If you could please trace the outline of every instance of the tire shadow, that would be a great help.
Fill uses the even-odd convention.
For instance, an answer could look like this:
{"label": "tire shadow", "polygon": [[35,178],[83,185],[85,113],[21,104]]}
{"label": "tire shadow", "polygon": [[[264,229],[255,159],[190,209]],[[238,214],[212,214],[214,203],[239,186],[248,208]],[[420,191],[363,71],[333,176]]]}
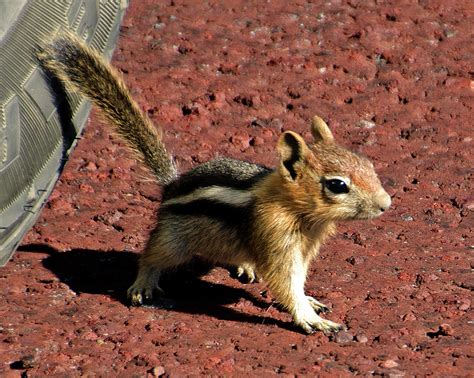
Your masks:
{"label": "tire shadow", "polygon": [[[222,320],[260,324],[276,325],[281,328],[293,331],[297,331],[291,322],[286,322],[265,316],[246,314],[225,306],[243,299],[248,300],[261,309],[267,310],[271,304],[257,298],[244,289],[228,286],[218,283],[211,283],[201,278],[214,267],[200,260],[194,260],[189,264],[174,271],[164,274],[160,283],[166,293],[166,297],[156,299],[145,305],[151,307],[163,310],[206,315]],[[18,250],[19,254],[21,251],[46,253],[50,255],[42,261],[43,266],[52,272],[73,291],[79,295],[82,293],[97,294],[108,296],[128,307],[129,303],[125,293],[135,279],[138,254],[126,251],[122,252],[114,251],[107,252],[84,249],[76,249],[66,252],[59,252],[47,245],[40,244],[22,245]]]}
{"label": "tire shadow", "polygon": [[[37,57],[36,59],[41,69],[41,74],[47,85],[58,117],[62,138],[62,155],[60,171],[62,171],[67,161],[71,146],[72,146],[75,139],[78,138],[78,134],[72,121],[74,114],[73,110],[71,106],[70,97],[66,91],[64,83],[49,70],[41,59]],[[41,53],[43,51],[38,45],[35,49],[35,54]]]}

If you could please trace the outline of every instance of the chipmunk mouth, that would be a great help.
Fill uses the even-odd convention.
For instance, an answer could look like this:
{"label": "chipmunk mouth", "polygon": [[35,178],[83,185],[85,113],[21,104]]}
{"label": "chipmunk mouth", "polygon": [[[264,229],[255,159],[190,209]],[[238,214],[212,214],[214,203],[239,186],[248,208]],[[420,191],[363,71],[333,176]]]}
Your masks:
{"label": "chipmunk mouth", "polygon": [[359,210],[356,214],[353,219],[356,220],[368,220],[373,219],[379,216],[384,212],[379,210],[371,212]]}

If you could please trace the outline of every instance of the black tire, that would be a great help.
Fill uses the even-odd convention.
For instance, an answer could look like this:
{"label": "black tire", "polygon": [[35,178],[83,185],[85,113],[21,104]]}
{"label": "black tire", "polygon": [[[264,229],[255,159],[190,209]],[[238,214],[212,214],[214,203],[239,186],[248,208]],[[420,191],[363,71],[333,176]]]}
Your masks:
{"label": "black tire", "polygon": [[37,1],[18,0],[14,1],[0,1],[0,266],[5,265],[28,230],[33,225],[53,188],[66,161],[84,127],[91,106],[77,95],[71,95],[67,104],[59,96],[53,97],[51,88],[54,84],[45,77],[35,57],[35,52],[42,43],[49,40],[61,30],[68,30],[79,35],[110,59],[123,15],[129,2],[122,0],[91,0]]}

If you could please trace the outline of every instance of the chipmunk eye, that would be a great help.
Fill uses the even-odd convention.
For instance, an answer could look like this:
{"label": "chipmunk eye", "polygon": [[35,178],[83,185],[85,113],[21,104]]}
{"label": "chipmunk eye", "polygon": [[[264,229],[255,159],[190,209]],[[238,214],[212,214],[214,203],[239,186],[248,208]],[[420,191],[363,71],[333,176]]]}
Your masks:
{"label": "chipmunk eye", "polygon": [[331,191],[332,193],[337,194],[348,193],[349,189],[347,185],[343,180],[337,179],[330,179],[325,181],[325,185],[327,189]]}

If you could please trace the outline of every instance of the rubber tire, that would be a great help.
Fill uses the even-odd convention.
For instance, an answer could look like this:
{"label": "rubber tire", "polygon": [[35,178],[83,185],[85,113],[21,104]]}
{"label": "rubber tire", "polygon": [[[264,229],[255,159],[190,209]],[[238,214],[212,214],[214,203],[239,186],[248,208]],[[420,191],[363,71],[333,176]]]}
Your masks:
{"label": "rubber tire", "polygon": [[83,129],[91,106],[77,95],[70,95],[67,103],[50,89],[53,84],[44,74],[35,58],[35,50],[62,30],[69,30],[80,36],[110,59],[123,15],[128,5],[126,0],[104,0],[35,1],[18,0],[0,2],[0,266],[5,266],[26,233],[32,226],[39,215]]}

